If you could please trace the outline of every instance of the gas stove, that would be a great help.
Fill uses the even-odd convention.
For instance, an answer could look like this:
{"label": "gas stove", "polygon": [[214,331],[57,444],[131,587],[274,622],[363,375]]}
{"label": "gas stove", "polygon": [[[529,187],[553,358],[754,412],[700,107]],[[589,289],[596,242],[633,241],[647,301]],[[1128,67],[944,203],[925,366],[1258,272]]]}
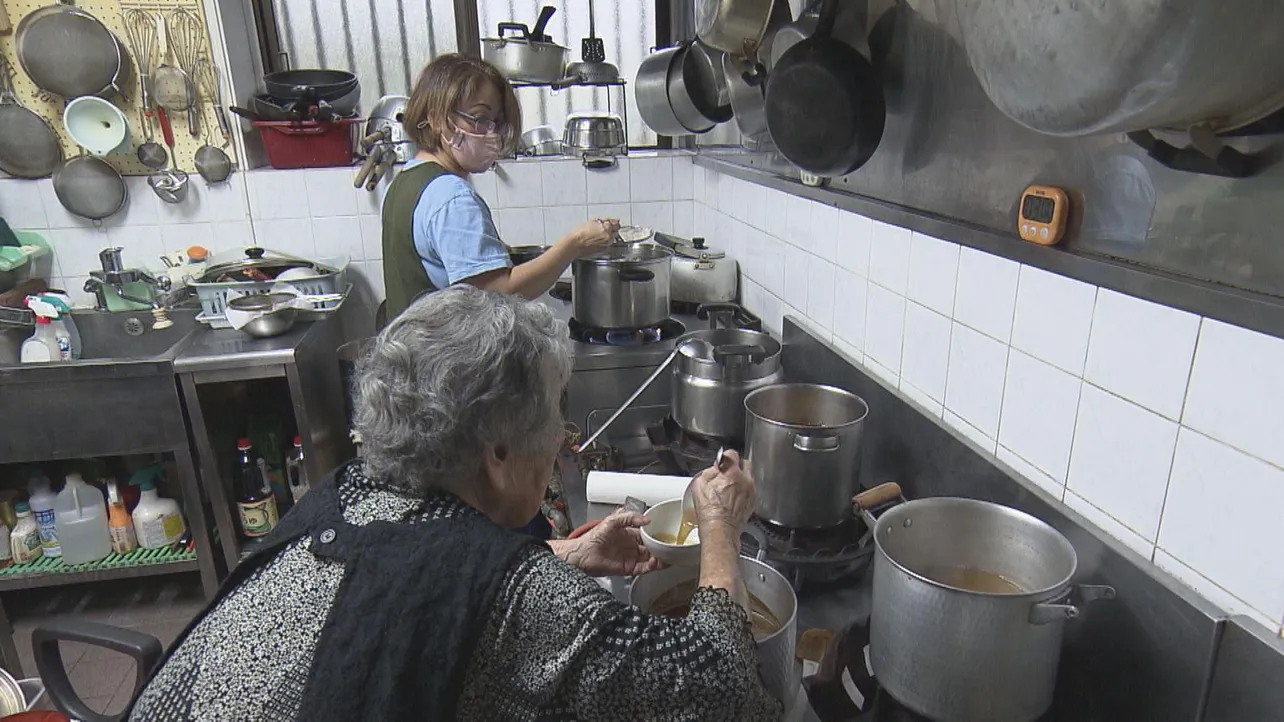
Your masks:
{"label": "gas stove", "polygon": [[640,346],[673,339],[685,333],[686,328],[683,323],[674,319],[668,319],[655,326],[636,329],[603,329],[587,326],[572,318],[568,323],[570,336],[573,341],[594,345],[617,346]]}

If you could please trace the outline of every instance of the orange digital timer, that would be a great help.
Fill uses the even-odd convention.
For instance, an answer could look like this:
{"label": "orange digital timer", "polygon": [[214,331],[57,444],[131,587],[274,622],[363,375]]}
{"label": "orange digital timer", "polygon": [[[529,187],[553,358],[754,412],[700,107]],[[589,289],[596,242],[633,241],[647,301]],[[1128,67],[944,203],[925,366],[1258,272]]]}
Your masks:
{"label": "orange digital timer", "polygon": [[1044,245],[1055,245],[1063,236],[1067,219],[1069,202],[1066,193],[1058,188],[1039,185],[1031,185],[1023,192],[1019,209],[1019,235],[1025,240]]}

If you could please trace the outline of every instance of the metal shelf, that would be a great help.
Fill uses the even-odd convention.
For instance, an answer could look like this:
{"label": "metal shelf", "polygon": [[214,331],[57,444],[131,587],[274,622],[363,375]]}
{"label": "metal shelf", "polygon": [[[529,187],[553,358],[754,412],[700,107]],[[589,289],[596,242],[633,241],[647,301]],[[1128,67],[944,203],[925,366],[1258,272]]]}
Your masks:
{"label": "metal shelf", "polygon": [[[558,90],[580,87],[623,87],[627,84],[625,80],[621,79],[616,81],[594,83],[588,82],[578,82],[563,88],[558,88]],[[511,86],[515,88],[551,88],[553,83],[547,82],[510,81]]]}
{"label": "metal shelf", "polygon": [[197,553],[193,549],[173,550],[169,547],[157,549],[138,549],[128,554],[122,555],[113,553],[98,561],[76,565],[66,565],[61,558],[43,557],[27,564],[12,564],[0,570],[0,591],[45,587],[122,578],[129,578],[198,571]]}

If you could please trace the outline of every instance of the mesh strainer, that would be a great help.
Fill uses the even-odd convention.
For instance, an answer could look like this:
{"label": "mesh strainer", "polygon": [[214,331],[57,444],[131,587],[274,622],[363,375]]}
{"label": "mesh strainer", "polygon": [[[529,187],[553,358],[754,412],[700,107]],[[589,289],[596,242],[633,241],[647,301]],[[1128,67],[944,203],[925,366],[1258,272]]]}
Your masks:
{"label": "mesh strainer", "polygon": [[66,209],[77,216],[97,221],[112,215],[122,209],[127,197],[126,186],[118,171],[101,158],[89,155],[81,155],[62,165],[53,175],[53,185],[57,198]]}
{"label": "mesh strainer", "polygon": [[21,105],[12,91],[11,80],[12,69],[3,55],[0,55],[0,130],[0,169],[12,176],[31,179],[49,176],[63,159],[62,149],[57,137],[51,126],[37,114]]}
{"label": "mesh strainer", "polygon": [[59,4],[41,8],[23,18],[18,26],[15,41],[17,56],[25,72],[38,87],[69,99],[87,95],[123,94],[132,78],[132,64],[122,44],[101,21],[84,11],[68,5]]}

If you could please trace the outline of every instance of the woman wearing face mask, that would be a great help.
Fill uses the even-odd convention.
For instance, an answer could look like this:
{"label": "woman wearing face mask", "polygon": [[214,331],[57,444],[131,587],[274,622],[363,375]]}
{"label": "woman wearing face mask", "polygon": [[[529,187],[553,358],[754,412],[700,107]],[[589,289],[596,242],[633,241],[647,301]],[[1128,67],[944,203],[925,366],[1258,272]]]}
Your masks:
{"label": "woman wearing face mask", "polygon": [[620,223],[615,219],[593,219],[571,231],[536,259],[513,268],[505,245],[499,238],[489,208],[468,183],[469,174],[489,171],[497,159],[510,150],[520,130],[520,110],[512,87],[497,69],[482,60],[457,54],[438,56],[421,71],[403,116],[404,129],[419,149],[415,159],[393,180],[382,207],[382,244],[388,320],[397,317],[418,295],[462,282],[484,289],[511,293],[531,300],[547,292],[573,260],[608,246]]}

